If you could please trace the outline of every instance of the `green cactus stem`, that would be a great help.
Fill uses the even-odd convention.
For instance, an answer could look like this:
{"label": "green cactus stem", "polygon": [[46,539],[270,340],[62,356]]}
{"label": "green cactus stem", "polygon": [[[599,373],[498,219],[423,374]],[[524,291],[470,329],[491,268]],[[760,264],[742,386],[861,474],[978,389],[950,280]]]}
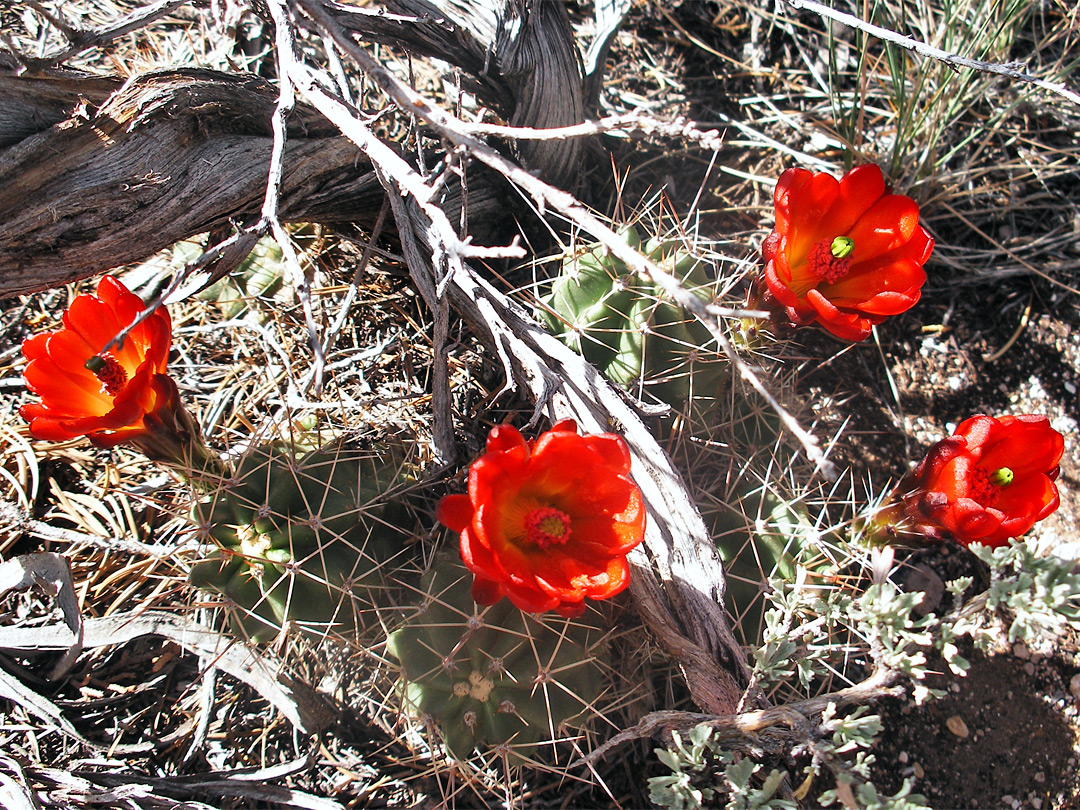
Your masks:
{"label": "green cactus stem", "polygon": [[406,534],[405,510],[400,504],[386,501],[382,495],[402,481],[404,450],[400,443],[385,443],[364,451],[340,441],[297,457],[295,446],[273,441],[248,451],[234,475],[210,501],[196,505],[192,518],[201,537],[214,543],[214,549],[191,569],[190,580],[200,588],[226,596],[233,606],[229,617],[235,633],[258,643],[274,639],[288,621],[316,635],[357,629],[357,610],[373,603],[369,592],[382,586],[382,569],[402,547]]}
{"label": "green cactus stem", "polygon": [[467,761],[474,750],[492,749],[506,756],[511,765],[523,764],[538,744],[562,737],[561,726],[593,708],[603,686],[603,654],[597,613],[591,610],[572,620],[549,616],[537,617],[523,613],[505,599],[487,608],[474,605],[471,593],[472,574],[448,556],[437,561],[421,580],[426,597],[418,612],[388,638],[387,651],[401,663],[401,695],[406,712],[437,727],[448,751],[458,761]]}
{"label": "green cactus stem", "polygon": [[[566,259],[549,295],[544,298],[541,317],[547,328],[588,360],[610,380],[639,397],[651,397],[680,410],[692,398],[706,404],[718,398],[727,368],[708,329],[669,297],[661,288],[634,275],[625,264],[597,243],[587,253]],[[622,234],[629,246],[640,251],[673,276],[704,302],[712,302],[713,290],[701,260],[681,248],[677,242],[652,239],[643,244],[635,228],[628,226]]]}
{"label": "green cactus stem", "polygon": [[807,559],[818,533],[803,504],[786,500],[765,485],[748,483],[739,485],[728,497],[729,504],[712,518],[712,533],[725,568],[726,604],[747,644],[759,644],[764,630],[764,615],[770,606],[764,595],[769,591],[769,579],[780,579],[794,583],[800,566],[811,569],[819,567]]}

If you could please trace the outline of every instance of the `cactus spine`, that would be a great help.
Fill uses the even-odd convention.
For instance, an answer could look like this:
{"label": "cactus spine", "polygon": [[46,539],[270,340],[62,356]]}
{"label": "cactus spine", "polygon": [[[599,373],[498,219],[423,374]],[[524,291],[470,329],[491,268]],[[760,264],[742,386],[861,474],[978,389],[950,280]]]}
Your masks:
{"label": "cactus spine", "polygon": [[240,463],[235,475],[212,499],[195,507],[193,517],[201,538],[213,541],[215,548],[191,569],[190,580],[199,587],[225,595],[235,606],[229,617],[235,632],[260,643],[274,638],[288,620],[319,634],[332,629],[339,632],[356,628],[354,599],[363,604],[368,590],[380,586],[380,569],[402,546],[403,507],[383,500],[381,495],[401,480],[404,452],[399,445],[384,445],[365,451],[340,442],[297,456],[295,446],[275,441],[250,450]]}
{"label": "cactus spine", "polygon": [[506,755],[510,764],[522,764],[538,743],[560,738],[560,726],[592,708],[602,691],[601,633],[592,610],[573,620],[525,615],[505,599],[487,608],[474,605],[471,594],[472,574],[457,562],[443,557],[421,578],[427,598],[416,614],[390,636],[386,648],[401,663],[401,692],[405,710],[437,725],[449,753],[458,761],[466,761],[474,750],[490,747]]}
{"label": "cactus spine", "polygon": [[[706,327],[666,295],[661,288],[634,275],[625,264],[596,244],[586,254],[567,258],[550,294],[543,299],[542,319],[549,330],[581,354],[614,383],[639,396],[649,395],[680,410],[691,397],[708,403],[718,398],[726,364],[716,355],[716,344]],[[702,261],[670,241],[651,239],[643,244],[635,228],[628,226],[623,233],[626,243],[647,256],[705,302],[711,301],[714,294]]]}

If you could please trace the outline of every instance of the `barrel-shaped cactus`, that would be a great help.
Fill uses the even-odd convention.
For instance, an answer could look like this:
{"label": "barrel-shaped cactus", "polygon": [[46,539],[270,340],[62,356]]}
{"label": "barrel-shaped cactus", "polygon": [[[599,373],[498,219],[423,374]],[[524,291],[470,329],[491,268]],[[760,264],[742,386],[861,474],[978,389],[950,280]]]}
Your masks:
{"label": "barrel-shaped cactus", "polygon": [[[709,330],[659,287],[635,275],[618,259],[598,243],[585,253],[566,258],[549,294],[542,301],[541,317],[549,330],[586,358],[610,380],[641,398],[653,398],[680,410],[691,397],[705,404],[718,398],[726,369]],[[677,242],[651,239],[643,243],[632,225],[622,232],[627,244],[647,256],[704,302],[712,301],[713,291],[702,260],[683,249]]]}
{"label": "barrel-shaped cactus", "polygon": [[191,569],[190,578],[196,586],[227,596],[231,623],[236,632],[256,642],[271,640],[290,621],[311,633],[342,632],[356,627],[356,614],[374,603],[369,592],[382,585],[382,568],[401,549],[406,530],[402,506],[386,500],[383,495],[402,480],[404,453],[399,443],[383,443],[364,450],[340,441],[300,455],[295,446],[278,440],[248,450],[233,476],[209,501],[196,505],[193,516],[200,537],[213,543],[213,550]]}
{"label": "barrel-shaped cactus", "polygon": [[521,764],[541,742],[560,739],[560,726],[592,710],[603,688],[603,634],[598,625],[598,614],[591,610],[574,619],[524,614],[505,599],[487,608],[474,605],[471,592],[472,574],[451,558],[440,558],[422,578],[425,599],[419,610],[388,638],[387,649],[401,663],[401,693],[405,711],[438,729],[450,755],[461,762],[469,759],[475,749],[504,752],[510,764]]}

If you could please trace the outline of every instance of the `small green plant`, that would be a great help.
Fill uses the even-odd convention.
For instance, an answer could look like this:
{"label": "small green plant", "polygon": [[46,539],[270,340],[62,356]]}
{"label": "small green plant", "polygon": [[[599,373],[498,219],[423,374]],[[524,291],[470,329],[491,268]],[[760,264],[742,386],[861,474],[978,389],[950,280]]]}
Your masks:
{"label": "small green plant", "polygon": [[[952,632],[970,634],[980,647],[988,647],[1001,636],[990,618],[999,614],[1007,619],[1006,639],[1011,643],[1047,634],[1059,634],[1080,618],[1080,574],[1074,571],[1075,563],[1052,555],[1039,555],[1027,542],[1016,542],[996,549],[974,544],[968,548],[991,568],[991,584],[984,597],[986,610],[965,618],[961,610],[957,623],[951,624]],[[962,590],[971,584],[969,579],[949,583],[951,591]]]}
{"label": "small green plant", "polygon": [[[707,404],[719,398],[727,365],[718,355],[716,344],[708,329],[658,287],[636,276],[627,266],[598,243],[566,259],[549,295],[542,300],[541,318],[549,330],[592,363],[607,378],[640,398],[654,399],[680,410],[692,398]],[[627,226],[622,233],[628,245],[657,263],[703,301],[713,300],[713,288],[701,259],[681,248],[677,242],[654,238],[643,242],[634,226]]]}
{"label": "small green plant", "polygon": [[475,750],[492,750],[504,755],[510,765],[521,765],[540,743],[560,740],[567,735],[564,725],[594,710],[603,688],[604,648],[598,613],[591,609],[574,619],[524,614],[505,598],[488,608],[475,605],[471,592],[472,574],[459,563],[447,557],[439,559],[422,577],[423,603],[389,638],[386,650],[401,663],[400,690],[405,710],[438,731],[451,757],[466,762]]}
{"label": "small green plant", "polygon": [[211,552],[193,566],[189,578],[199,587],[226,596],[234,631],[255,642],[270,641],[289,621],[312,633],[343,632],[357,627],[357,613],[374,604],[370,591],[382,587],[382,570],[402,546],[407,524],[403,507],[386,499],[386,493],[402,482],[405,452],[398,442],[384,442],[364,451],[341,440],[309,452],[293,443],[274,441],[249,449],[234,474],[207,502],[196,504],[192,518],[201,537],[214,543]]}
{"label": "small green plant", "polygon": [[755,787],[753,778],[763,767],[748,757],[738,758],[731,752],[723,749],[712,737],[713,728],[703,722],[689,731],[687,747],[678,731],[672,730],[672,747],[655,749],[658,759],[673,772],[669,775],[653,777],[648,780],[651,801],[660,806],[677,810],[699,810],[704,807],[722,807],[726,810],[794,810],[798,806],[790,800],[775,797],[786,774],[774,769]]}

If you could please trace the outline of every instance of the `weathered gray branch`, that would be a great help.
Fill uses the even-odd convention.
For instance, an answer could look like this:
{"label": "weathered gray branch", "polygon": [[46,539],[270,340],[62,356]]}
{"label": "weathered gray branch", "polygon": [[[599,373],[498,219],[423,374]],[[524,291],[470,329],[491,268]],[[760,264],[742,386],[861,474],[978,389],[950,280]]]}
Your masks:
{"label": "weathered gray branch", "polygon": [[[264,200],[273,138],[269,127],[277,92],[263,80],[195,70],[153,74],[129,83],[96,110],[80,110],[72,118],[29,137],[0,153],[0,297],[62,285],[145,257],[184,238],[258,216]],[[278,212],[284,220],[371,224],[382,204],[383,190],[356,148],[310,110],[290,118]],[[0,84],[0,108],[5,104],[4,89],[14,87],[17,79]]]}

